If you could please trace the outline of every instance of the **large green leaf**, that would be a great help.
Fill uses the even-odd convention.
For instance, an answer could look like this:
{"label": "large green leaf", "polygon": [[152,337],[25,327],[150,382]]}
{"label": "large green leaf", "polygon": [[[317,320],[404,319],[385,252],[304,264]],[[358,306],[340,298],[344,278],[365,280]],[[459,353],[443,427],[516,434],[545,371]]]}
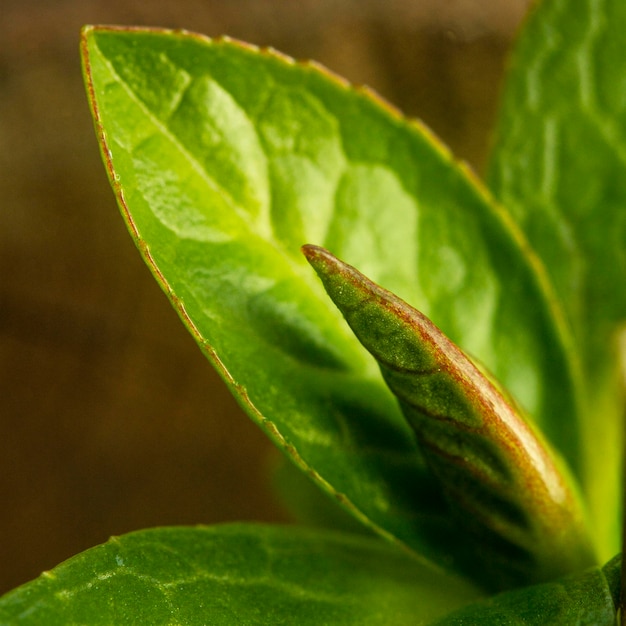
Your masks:
{"label": "large green leaf", "polygon": [[616,626],[616,609],[619,600],[621,556],[617,556],[602,568],[596,568],[552,582],[502,593],[470,605],[437,621],[435,626],[499,626],[503,624],[510,626]]}
{"label": "large green leaf", "polygon": [[[606,558],[617,550],[620,458],[622,447],[622,400],[617,373],[617,351],[613,337],[617,325],[626,319],[626,94],[626,3],[621,0],[544,0],[533,10],[519,40],[507,82],[489,179],[496,196],[510,209],[546,265],[567,314],[585,367],[586,398],[584,487],[590,501]],[[570,416],[563,415],[564,427]]]}
{"label": "large green leaf", "polygon": [[327,292],[365,348],[376,358],[384,378],[399,402],[426,459],[465,535],[472,575],[499,589],[554,579],[595,564],[579,500],[546,442],[521,417],[510,402],[428,318],[393,294],[383,289],[321,247],[308,245],[302,251],[320,277]]}
{"label": "large green leaf", "polygon": [[479,593],[469,584],[434,571],[380,540],[344,534],[297,529],[237,524],[229,526],[156,529],[131,533],[86,551],[0,599],[0,623],[26,626],[30,624],[52,626],[73,624],[108,625],[141,624],[232,625],[239,624],[276,626],[283,624],[413,625],[426,623],[479,597]]}
{"label": "large green leaf", "polygon": [[[540,269],[524,251],[524,241],[469,173],[457,165],[420,125],[409,122],[367,92],[353,89],[313,64],[298,64],[275,53],[224,40],[214,41],[191,34],[101,27],[84,29],[83,52],[88,89],[107,168],[130,230],[151,269],[199,343],[249,413],[301,468],[365,523],[430,557],[451,559],[456,547],[442,498],[435,491],[412,436],[373,361],[353,337],[298,250],[306,242],[325,245],[430,316],[458,344],[484,364],[503,383],[577,469],[579,448],[575,373],[565,349],[563,332],[549,303]],[[560,416],[569,416],[568,428],[564,428]]]}

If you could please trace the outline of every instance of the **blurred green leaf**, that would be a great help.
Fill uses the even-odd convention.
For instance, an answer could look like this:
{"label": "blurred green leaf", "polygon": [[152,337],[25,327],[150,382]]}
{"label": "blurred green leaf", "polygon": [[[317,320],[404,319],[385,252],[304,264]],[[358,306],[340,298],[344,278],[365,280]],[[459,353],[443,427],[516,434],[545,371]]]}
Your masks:
{"label": "blurred green leaf", "polygon": [[280,503],[294,522],[306,526],[334,530],[371,536],[373,532],[357,520],[338,505],[336,498],[321,489],[304,473],[285,457],[281,457],[275,460],[271,469],[271,481],[275,494],[278,498]]}
{"label": "blurred green leaf", "polygon": [[[507,81],[489,177],[494,194],[509,208],[547,267],[576,340],[575,348],[583,362],[584,378],[580,391],[585,397],[583,485],[593,516],[597,537],[606,558],[618,550],[623,393],[618,376],[618,352],[615,343],[616,327],[626,319],[626,119],[626,72],[623,65],[626,57],[626,4],[621,0],[545,0],[534,7],[518,42]],[[569,417],[565,414],[561,417],[564,428],[569,428]]]}
{"label": "blurred green leaf", "polygon": [[[107,167],[126,221],[144,257],[200,345],[252,417],[296,463],[363,522],[428,557],[449,566],[458,543],[446,515],[446,507],[422,461],[411,433],[371,359],[349,332],[298,251],[303,242],[323,244],[429,315],[450,337],[495,374],[576,468],[579,454],[575,375],[539,269],[534,265],[519,234],[466,170],[459,167],[419,124],[409,122],[367,92],[355,90],[313,64],[298,64],[277,54],[226,40],[213,41],[191,34],[103,27],[84,30],[83,49],[88,89]],[[562,430],[562,416],[569,416],[572,429]]]}
{"label": "blurred green leaf", "polygon": [[343,534],[299,529],[237,524],[213,527],[155,529],[128,534],[82,553],[0,599],[0,623],[26,626],[82,624],[99,625],[161,624],[262,625],[298,624],[411,625],[428,622],[481,596],[470,584],[434,571],[381,540]]}

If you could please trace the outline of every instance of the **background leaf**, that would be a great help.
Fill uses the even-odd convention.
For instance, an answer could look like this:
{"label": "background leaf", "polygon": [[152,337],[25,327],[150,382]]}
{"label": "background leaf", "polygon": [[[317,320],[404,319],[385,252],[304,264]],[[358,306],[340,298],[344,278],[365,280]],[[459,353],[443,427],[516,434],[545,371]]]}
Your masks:
{"label": "background leaf", "polygon": [[323,490],[319,489],[318,485],[290,461],[284,457],[277,457],[271,469],[271,481],[274,492],[279,499],[282,506],[289,512],[291,519],[299,525],[317,528],[322,528],[372,536],[372,531],[336,504],[337,500]]}
{"label": "background leaf", "polygon": [[[546,265],[566,313],[584,363],[586,398],[584,433],[586,455],[583,482],[606,559],[618,549],[619,532],[620,472],[623,397],[617,374],[616,326],[626,319],[626,175],[626,71],[623,60],[626,56],[626,4],[618,0],[545,0],[536,6],[523,30],[514,55],[506,87],[489,178],[494,193],[510,209]],[[569,421],[569,416],[563,415],[563,425]]]}
{"label": "background leaf", "polygon": [[[451,558],[456,542],[445,516],[446,509],[421,461],[411,434],[374,363],[349,332],[298,251],[304,242],[322,243],[431,316],[450,337],[488,367],[547,432],[576,468],[578,448],[574,374],[535,265],[523,252],[524,242],[464,168],[458,168],[420,125],[409,122],[365,92],[356,91],[317,67],[225,40],[215,41],[189,34],[129,29],[87,28],[83,43],[88,88],[107,167],[128,225],[147,262],[198,341],[245,408],[294,461],[363,522],[429,556]],[[567,432],[554,417],[561,415],[573,416]]]}
{"label": "background leaf", "polygon": [[545,626],[549,625],[612,626],[616,625],[616,608],[619,596],[621,556],[618,555],[602,568],[596,568],[552,582],[502,593],[468,606],[436,622],[436,626],[477,626],[506,624],[510,626]]}
{"label": "background leaf", "polygon": [[298,624],[416,624],[425,623],[480,596],[469,584],[433,571],[380,540],[335,533],[266,526],[229,525],[213,527],[151,529],[122,536],[81,554],[0,599],[0,622],[23,625],[33,624],[64,625],[72,623],[105,624],[210,624],[214,625],[253,624],[275,625],[292,623],[296,615]]}

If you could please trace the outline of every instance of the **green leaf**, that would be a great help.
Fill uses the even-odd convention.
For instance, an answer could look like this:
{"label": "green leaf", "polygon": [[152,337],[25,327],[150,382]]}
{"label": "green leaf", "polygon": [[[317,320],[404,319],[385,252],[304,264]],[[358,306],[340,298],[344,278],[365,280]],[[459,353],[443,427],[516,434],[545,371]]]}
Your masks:
{"label": "green leaf", "polygon": [[422,565],[380,540],[342,534],[298,529],[236,524],[213,527],[151,529],[128,534],[82,553],[0,599],[0,624],[30,625],[107,624],[163,624],[260,625],[299,624],[410,625],[426,623],[481,596],[469,583],[439,573]]}
{"label": "green leaf", "polygon": [[468,606],[436,622],[434,626],[499,626],[503,624],[510,626],[614,626],[616,622],[616,608],[619,595],[619,575],[621,556],[617,556],[602,568],[596,568],[552,582],[502,593]]}
{"label": "green leaf", "polygon": [[283,457],[276,460],[271,472],[271,482],[279,502],[294,522],[304,526],[334,530],[356,534],[372,535],[372,531],[337,505],[337,500],[321,489],[292,463]]}
{"label": "green leaf", "polygon": [[549,580],[594,565],[594,560],[580,504],[545,442],[526,424],[513,407],[461,351],[426,317],[393,294],[383,289],[323,248],[307,245],[302,250],[321,279],[328,294],[340,310],[358,339],[376,359],[386,382],[398,400],[426,458],[460,523],[459,528],[469,533],[468,548],[472,569],[493,586],[501,588]]}
{"label": "green leaf", "polygon": [[[524,251],[525,243],[465,168],[459,167],[419,124],[409,122],[368,92],[352,88],[313,64],[299,64],[278,54],[242,44],[178,32],[88,27],[83,32],[83,55],[87,85],[105,162],[126,222],[145,259],[190,330],[249,414],[289,456],[351,513],[381,533],[449,566],[458,542],[446,518],[446,508],[419,453],[411,433],[374,363],[348,330],[299,252],[306,241],[325,245],[428,314],[455,341],[496,375],[576,467],[579,456],[574,374],[540,276]],[[562,429],[561,415],[571,416],[571,428]]]}
{"label": "green leaf", "polygon": [[623,63],[626,56],[626,4],[621,0],[544,0],[532,11],[518,43],[507,82],[489,178],[494,193],[509,208],[546,265],[576,339],[576,350],[583,360],[585,417],[582,427],[586,454],[583,466],[583,484],[606,559],[617,550],[619,535],[620,469],[623,397],[617,374],[616,326],[626,319],[626,167],[626,70]]}

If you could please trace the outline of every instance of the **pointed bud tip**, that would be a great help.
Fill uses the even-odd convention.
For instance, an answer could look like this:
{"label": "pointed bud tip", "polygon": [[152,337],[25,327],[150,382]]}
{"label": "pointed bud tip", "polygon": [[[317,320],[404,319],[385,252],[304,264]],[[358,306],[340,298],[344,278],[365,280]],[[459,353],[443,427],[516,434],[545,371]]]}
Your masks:
{"label": "pointed bud tip", "polygon": [[327,250],[320,246],[312,244],[306,244],[301,247],[301,251],[304,255],[309,261],[324,255],[324,253],[328,254]]}
{"label": "pointed bud tip", "polygon": [[302,252],[309,263],[318,274],[322,271],[326,270],[331,266],[338,264],[338,259],[323,247],[311,244],[306,244],[301,247]]}

